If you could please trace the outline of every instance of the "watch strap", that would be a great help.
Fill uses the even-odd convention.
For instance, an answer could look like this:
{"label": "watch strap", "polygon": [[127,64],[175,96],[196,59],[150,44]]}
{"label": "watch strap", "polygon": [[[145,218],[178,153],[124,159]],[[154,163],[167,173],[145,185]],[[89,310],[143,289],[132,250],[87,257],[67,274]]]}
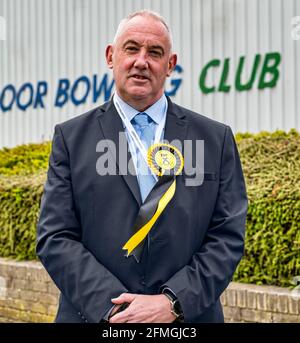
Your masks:
{"label": "watch strap", "polygon": [[164,288],[162,292],[169,300],[171,304],[171,313],[176,317],[176,321],[178,319],[182,319],[183,317],[183,312],[182,312],[180,304],[177,297],[172,291],[167,288]]}

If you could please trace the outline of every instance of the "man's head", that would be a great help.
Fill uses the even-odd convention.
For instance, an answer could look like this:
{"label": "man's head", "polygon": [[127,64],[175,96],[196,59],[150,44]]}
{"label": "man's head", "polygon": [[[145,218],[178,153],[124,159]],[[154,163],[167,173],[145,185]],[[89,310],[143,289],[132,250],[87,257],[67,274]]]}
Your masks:
{"label": "man's head", "polygon": [[143,111],[153,104],[163,95],[165,79],[170,75],[176,64],[177,58],[176,54],[172,54],[172,37],[169,29],[163,18],[152,11],[144,10],[132,14],[121,21],[117,30],[113,44],[106,47],[106,58],[109,68],[113,69],[114,78],[116,83],[116,89],[120,97],[133,107],[141,111]]}

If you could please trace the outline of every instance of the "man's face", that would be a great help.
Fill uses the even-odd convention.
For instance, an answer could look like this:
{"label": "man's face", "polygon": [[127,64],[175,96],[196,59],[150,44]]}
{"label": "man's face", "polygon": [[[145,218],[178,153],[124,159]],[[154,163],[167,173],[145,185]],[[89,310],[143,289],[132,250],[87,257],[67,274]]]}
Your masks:
{"label": "man's face", "polygon": [[117,91],[121,98],[132,106],[139,110],[144,110],[153,104],[163,95],[165,79],[170,75],[176,64],[177,58],[175,54],[170,54],[170,43],[167,31],[163,24],[156,20],[150,17],[137,16],[131,19],[125,26],[114,45],[109,45],[106,50],[106,57],[108,65],[113,71]]}

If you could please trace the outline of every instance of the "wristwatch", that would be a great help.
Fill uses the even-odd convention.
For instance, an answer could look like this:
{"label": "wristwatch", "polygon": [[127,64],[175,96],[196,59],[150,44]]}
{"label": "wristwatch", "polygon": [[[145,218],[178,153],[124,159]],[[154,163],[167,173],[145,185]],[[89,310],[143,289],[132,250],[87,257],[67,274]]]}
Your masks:
{"label": "wristwatch", "polygon": [[171,313],[175,315],[176,319],[175,321],[179,321],[183,320],[184,316],[183,317],[183,312],[180,305],[179,301],[172,291],[168,290],[168,288],[165,288],[162,292],[169,300],[171,304]]}

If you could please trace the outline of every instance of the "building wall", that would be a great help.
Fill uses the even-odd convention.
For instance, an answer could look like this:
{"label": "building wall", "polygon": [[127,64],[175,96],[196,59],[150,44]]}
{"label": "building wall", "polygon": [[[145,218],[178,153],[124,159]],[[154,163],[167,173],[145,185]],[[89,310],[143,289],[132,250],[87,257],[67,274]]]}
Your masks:
{"label": "building wall", "polygon": [[[106,45],[111,42],[119,20],[134,9],[149,8],[158,11],[165,16],[173,31],[175,51],[179,54],[178,63],[180,67],[166,84],[166,91],[175,93],[173,99],[180,104],[230,125],[234,131],[251,132],[280,129],[300,128],[300,38],[300,27],[292,24],[292,18],[300,14],[300,0],[76,0],[0,0],[0,17],[6,21],[6,40],[0,40],[0,147],[47,140],[52,137],[54,125],[99,105],[112,94],[114,88],[110,89],[112,77],[105,64],[104,53]],[[281,57],[278,80],[273,87],[258,88],[265,58],[268,53],[278,53]],[[240,79],[244,83],[250,78],[255,58],[260,58],[251,89],[241,91],[236,89],[235,82],[238,65],[244,56],[244,65]],[[206,87],[215,86],[215,91],[205,94],[199,86],[199,79],[206,65],[213,60],[218,64],[209,68],[205,80]],[[61,97],[55,106],[60,80],[62,86],[69,82],[69,97],[72,90],[76,104]],[[107,89],[99,94],[93,92],[93,85],[98,90],[102,80]],[[274,75],[266,73],[264,81],[271,81]],[[40,95],[46,92],[45,96],[37,97],[38,87]],[[218,90],[223,75],[223,86]],[[85,103],[80,104],[86,94]],[[87,92],[89,83],[92,88]]]}
{"label": "building wall", "polygon": [[[43,267],[39,262],[16,262],[0,258],[0,322],[53,322],[57,309],[59,292],[46,272]],[[283,288],[234,283],[232,282],[222,295],[221,300],[223,305],[225,320],[227,322],[257,322],[261,323],[276,322],[289,322],[300,323],[300,293]]]}

